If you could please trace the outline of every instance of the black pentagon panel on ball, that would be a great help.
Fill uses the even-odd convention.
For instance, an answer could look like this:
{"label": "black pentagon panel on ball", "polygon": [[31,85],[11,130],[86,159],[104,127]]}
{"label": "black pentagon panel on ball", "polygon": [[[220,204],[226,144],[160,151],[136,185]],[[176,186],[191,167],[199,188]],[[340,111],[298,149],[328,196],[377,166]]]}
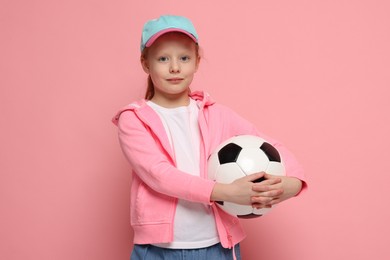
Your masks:
{"label": "black pentagon panel on ball", "polygon": [[236,162],[237,159],[242,149],[240,146],[234,143],[229,143],[219,150],[218,155],[218,157],[220,164],[230,163],[232,162]]}
{"label": "black pentagon panel on ball", "polygon": [[260,149],[265,153],[269,160],[270,161],[277,162],[281,162],[281,158],[279,152],[276,150],[277,149],[270,144],[265,142],[261,145]]}

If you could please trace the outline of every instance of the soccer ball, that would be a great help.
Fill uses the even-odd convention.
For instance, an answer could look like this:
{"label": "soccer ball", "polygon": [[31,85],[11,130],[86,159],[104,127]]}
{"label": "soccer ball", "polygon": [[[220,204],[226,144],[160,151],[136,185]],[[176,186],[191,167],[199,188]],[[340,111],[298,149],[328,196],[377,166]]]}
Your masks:
{"label": "soccer ball", "polygon": [[[240,135],[231,138],[220,144],[210,156],[208,160],[208,178],[217,181],[215,182],[228,184],[241,177],[262,171],[272,175],[276,175],[281,176],[285,175],[285,169],[280,155],[276,148],[260,137],[251,135]],[[216,204],[229,214],[237,216],[241,218],[252,218],[262,216],[271,210],[271,208],[255,209],[248,205],[240,205],[229,202],[220,201]],[[264,178],[260,178],[254,182],[258,182],[264,180]]]}

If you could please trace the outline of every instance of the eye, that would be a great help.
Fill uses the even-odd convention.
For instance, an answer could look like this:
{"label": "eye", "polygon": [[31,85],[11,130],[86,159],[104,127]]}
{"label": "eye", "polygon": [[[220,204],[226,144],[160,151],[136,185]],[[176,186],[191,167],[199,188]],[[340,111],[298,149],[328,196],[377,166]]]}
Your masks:
{"label": "eye", "polygon": [[163,57],[159,57],[158,60],[158,61],[163,62],[164,62],[168,61],[168,57],[162,56]]}
{"label": "eye", "polygon": [[186,62],[190,60],[190,56],[183,56],[179,59],[181,59],[181,61]]}

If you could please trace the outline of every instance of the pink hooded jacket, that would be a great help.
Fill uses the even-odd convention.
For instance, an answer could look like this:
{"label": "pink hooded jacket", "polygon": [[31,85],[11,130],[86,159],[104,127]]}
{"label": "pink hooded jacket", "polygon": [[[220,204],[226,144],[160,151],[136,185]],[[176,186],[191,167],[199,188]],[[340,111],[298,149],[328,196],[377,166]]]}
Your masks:
{"label": "pink hooded jacket", "polygon": [[226,248],[231,248],[246,236],[237,218],[226,213],[217,207],[210,199],[215,182],[207,178],[207,158],[219,144],[232,136],[244,134],[260,135],[278,149],[284,159],[287,175],[296,177],[304,181],[303,170],[294,158],[292,154],[281,145],[273,140],[259,133],[254,126],[226,107],[213,102],[207,94],[202,92],[195,92],[190,95],[192,99],[196,100],[199,108],[199,124],[201,135],[201,177],[186,174],[175,167],[175,156],[172,150],[162,122],[153,109],[146,104],[146,99],[131,104],[120,110],[112,120],[114,124],[118,126],[120,144],[125,156],[130,163],[132,170],[131,197],[131,224],[134,230],[134,244],[164,243],[173,241],[173,222],[178,198],[195,202],[211,205],[214,213],[219,236],[222,246]]}

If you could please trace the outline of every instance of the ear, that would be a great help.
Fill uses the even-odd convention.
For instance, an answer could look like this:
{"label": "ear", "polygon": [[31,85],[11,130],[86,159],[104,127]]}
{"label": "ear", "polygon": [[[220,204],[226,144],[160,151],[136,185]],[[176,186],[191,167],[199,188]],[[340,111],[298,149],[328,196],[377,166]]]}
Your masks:
{"label": "ear", "polygon": [[141,64],[144,71],[148,74],[150,74],[149,65],[147,59],[144,58],[146,57],[141,57]]}
{"label": "ear", "polygon": [[198,56],[196,62],[196,70],[197,72],[200,62],[201,58],[202,57]]}

